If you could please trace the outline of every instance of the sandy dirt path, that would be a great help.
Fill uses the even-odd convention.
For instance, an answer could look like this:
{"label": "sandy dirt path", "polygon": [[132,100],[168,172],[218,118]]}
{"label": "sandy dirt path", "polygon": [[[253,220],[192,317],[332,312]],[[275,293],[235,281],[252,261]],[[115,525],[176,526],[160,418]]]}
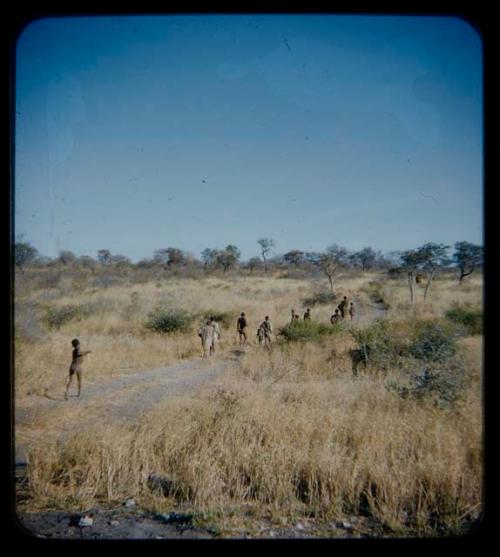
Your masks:
{"label": "sandy dirt path", "polygon": [[68,401],[64,400],[64,383],[61,387],[60,392],[37,397],[36,401],[31,397],[18,401],[15,410],[16,445],[15,450],[16,463],[25,462],[27,446],[42,432],[36,428],[39,423],[45,435],[50,431],[49,436],[61,439],[74,432],[74,423],[81,423],[88,427],[110,423],[133,423],[138,421],[142,414],[170,396],[187,393],[191,394],[204,385],[212,383],[228,366],[237,364],[241,351],[235,350],[208,358],[194,358],[166,366],[115,376],[107,380],[83,381],[81,397],[76,397],[76,379],[72,384]]}

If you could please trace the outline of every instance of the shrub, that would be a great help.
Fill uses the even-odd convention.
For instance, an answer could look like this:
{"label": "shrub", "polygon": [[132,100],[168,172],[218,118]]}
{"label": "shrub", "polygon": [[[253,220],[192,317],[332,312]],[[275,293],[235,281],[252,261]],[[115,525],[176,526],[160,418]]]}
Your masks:
{"label": "shrub", "polygon": [[279,331],[279,335],[285,338],[286,341],[318,341],[325,337],[335,334],[342,330],[341,324],[331,325],[326,325],[322,323],[318,323],[311,321],[297,321],[287,325]]}
{"label": "shrub", "polygon": [[336,295],[329,292],[318,292],[313,294],[309,297],[303,300],[303,304],[306,308],[307,306],[324,305],[334,303],[337,298]]}
{"label": "shrub", "polygon": [[94,308],[89,304],[84,305],[66,305],[60,308],[48,308],[44,320],[50,329],[58,329],[69,322],[75,320],[80,320],[92,314]]}
{"label": "shrub", "polygon": [[402,342],[396,335],[395,326],[387,321],[382,319],[374,322],[371,326],[361,330],[355,330],[351,332],[352,335],[357,344],[357,350],[364,355],[364,359],[365,363],[369,362],[378,368],[385,369],[395,365],[404,354],[404,346]]}
{"label": "shrub", "polygon": [[402,376],[407,378],[404,383],[396,381],[388,382],[386,386],[389,391],[395,392],[403,398],[413,398],[417,399],[430,398],[434,398],[439,407],[451,404],[460,398],[469,382],[467,370],[462,361],[455,358],[444,365],[433,363],[423,366],[413,365],[402,371]]}
{"label": "shrub", "polygon": [[432,321],[421,321],[416,323],[411,344],[408,349],[408,354],[419,360],[434,362],[443,362],[456,354],[457,349],[455,340],[452,329],[444,324]]}
{"label": "shrub", "polygon": [[172,311],[161,308],[157,308],[149,313],[147,320],[145,324],[146,328],[158,333],[170,333],[178,331],[185,331],[189,330],[193,321],[193,316],[183,311]]}
{"label": "shrub", "polygon": [[480,335],[483,331],[483,315],[481,310],[472,308],[470,307],[458,306],[448,311],[445,314],[446,319],[463,327],[464,333],[471,335]]}
{"label": "shrub", "polygon": [[201,316],[204,320],[208,319],[213,316],[216,322],[220,323],[226,328],[230,327],[233,322],[236,323],[236,312],[226,312],[218,310],[208,309],[201,314]]}

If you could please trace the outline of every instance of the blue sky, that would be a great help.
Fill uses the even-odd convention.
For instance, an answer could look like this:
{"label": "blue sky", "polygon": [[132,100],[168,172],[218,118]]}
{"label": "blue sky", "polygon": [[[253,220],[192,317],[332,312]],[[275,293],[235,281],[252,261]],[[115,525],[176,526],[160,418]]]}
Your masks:
{"label": "blue sky", "polygon": [[138,260],[152,256],[155,250],[172,245],[198,256],[205,247],[222,248],[231,243],[239,247],[244,259],[260,254],[257,238],[273,237],[278,254],[294,248],[321,251],[334,242],[354,251],[368,245],[385,252],[416,247],[429,241],[451,244],[463,240],[482,244],[483,162],[482,49],[480,35],[467,23],[459,18],[410,16],[250,15],[119,16],[40,19],[30,24],[18,38],[16,67],[15,232],[51,258],[63,250],[94,257],[100,248]]}

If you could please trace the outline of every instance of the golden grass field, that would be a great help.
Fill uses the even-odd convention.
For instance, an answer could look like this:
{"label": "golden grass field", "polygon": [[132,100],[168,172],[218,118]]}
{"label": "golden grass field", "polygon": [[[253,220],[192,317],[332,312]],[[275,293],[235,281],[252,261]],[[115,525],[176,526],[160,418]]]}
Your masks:
{"label": "golden grass field", "polygon": [[[369,273],[338,278],[336,292],[356,301],[358,315],[340,333],[317,342],[291,343],[277,342],[271,352],[255,345],[255,330],[266,314],[271,317],[275,330],[288,324],[292,307],[303,314],[303,299],[320,290],[327,291],[327,281],[243,276],[221,278],[183,279],[116,286],[98,290],[81,287],[69,296],[66,290],[29,289],[29,275],[18,288],[15,308],[29,307],[17,319],[38,319],[37,334],[28,339],[18,334],[15,345],[15,404],[28,410],[43,396],[63,393],[71,354],[70,339],[79,337],[83,350],[92,350],[85,363],[84,380],[93,382],[201,356],[196,331],[160,336],[143,328],[148,313],[158,305],[195,314],[211,309],[234,314],[234,321],[243,310],[250,320],[250,345],[240,360],[219,376],[214,384],[193,396],[188,394],[165,399],[134,424],[114,424],[87,429],[85,415],[79,414],[74,434],[63,448],[45,438],[55,421],[73,417],[72,401],[61,404],[56,413],[33,412],[33,423],[16,428],[16,439],[30,439],[28,463],[29,496],[17,505],[20,510],[79,509],[94,505],[115,506],[132,496],[142,508],[165,512],[174,508],[187,509],[215,520],[225,536],[264,517],[279,524],[291,524],[302,516],[324,521],[358,515],[373,518],[386,535],[434,536],[439,526],[449,533],[458,533],[463,520],[480,512],[482,503],[482,335],[459,338],[459,358],[472,378],[456,403],[440,406],[431,398],[403,398],[387,388],[387,383],[400,377],[399,369],[369,370],[353,375],[348,351],[356,345],[349,330],[370,325],[373,299],[380,297],[387,306],[386,319],[404,324],[416,319],[439,319],[454,306],[482,307],[482,276],[474,275],[460,285],[454,276],[435,280],[424,304],[422,288],[418,285],[415,304],[411,304],[405,279],[389,280],[383,274]],[[92,305],[95,314],[66,323],[58,330],[49,330],[41,320],[46,307],[62,307],[69,304]],[[147,487],[150,473],[170,478],[177,488],[170,494],[160,494]],[[218,359],[237,347],[235,325],[222,330]],[[333,306],[312,306],[313,319],[328,324]]]}

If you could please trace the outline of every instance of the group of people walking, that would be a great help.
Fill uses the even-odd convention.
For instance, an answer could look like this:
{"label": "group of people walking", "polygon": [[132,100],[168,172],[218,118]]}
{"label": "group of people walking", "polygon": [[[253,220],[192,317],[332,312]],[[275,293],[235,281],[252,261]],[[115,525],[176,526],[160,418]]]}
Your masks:
{"label": "group of people walking", "polygon": [[349,313],[351,321],[354,317],[355,312],[354,305],[352,301],[349,303],[345,295],[342,300],[335,310],[334,314],[331,316],[330,321],[332,325],[337,323],[346,318],[346,314]]}
{"label": "group of people walking", "polygon": [[[219,325],[212,315],[198,330],[198,335],[201,340],[203,352],[203,357],[211,356],[215,354],[217,342],[222,338]],[[73,339],[71,343],[73,347],[72,359],[69,371],[69,376],[66,387],[65,396],[66,401],[68,397],[68,392],[74,376],[77,375],[78,389],[77,397],[81,395],[82,364],[84,357],[92,351],[82,351],[79,339]],[[353,302],[349,303],[345,295],[343,299],[337,307],[330,319],[331,324],[334,325],[344,319],[345,319],[348,312],[351,320],[354,318],[355,311]],[[269,316],[265,316],[265,318],[259,326],[257,330],[257,337],[259,345],[269,347],[272,342],[273,327]],[[243,347],[247,342],[247,330],[249,325],[245,313],[242,312],[237,321],[238,344]],[[300,321],[300,316],[293,308],[291,311],[291,324]],[[309,307],[302,317],[305,322],[311,321],[311,311]]]}
{"label": "group of people walking", "polygon": [[[198,330],[198,335],[201,339],[203,351],[203,357],[210,356],[215,353],[216,344],[221,337],[220,329],[214,317],[210,317],[202,327]],[[353,301],[349,303],[345,295],[343,299],[337,307],[330,319],[331,324],[333,325],[345,319],[348,313],[351,320],[354,318],[355,311]],[[256,334],[259,345],[270,346],[272,341],[273,327],[269,316],[265,316],[265,319],[260,323]],[[237,321],[237,328],[239,346],[245,346],[248,340],[247,332],[249,324],[246,315],[242,312]],[[300,316],[293,308],[291,311],[291,324],[300,321]],[[303,316],[304,321],[311,321],[311,309],[308,307]]]}

